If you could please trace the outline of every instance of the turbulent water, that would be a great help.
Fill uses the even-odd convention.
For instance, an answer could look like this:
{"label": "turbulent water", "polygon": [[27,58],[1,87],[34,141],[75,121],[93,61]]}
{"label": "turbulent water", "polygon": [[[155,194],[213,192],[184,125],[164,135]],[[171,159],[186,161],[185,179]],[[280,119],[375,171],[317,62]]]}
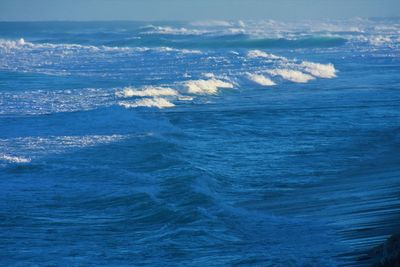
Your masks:
{"label": "turbulent water", "polygon": [[142,266],[319,266],[364,265],[360,260],[365,252],[399,230],[400,214],[400,19],[353,19],[344,21],[317,21],[290,23],[271,21],[228,21],[176,22],[0,22],[0,259],[5,266],[87,266],[91,265]]}

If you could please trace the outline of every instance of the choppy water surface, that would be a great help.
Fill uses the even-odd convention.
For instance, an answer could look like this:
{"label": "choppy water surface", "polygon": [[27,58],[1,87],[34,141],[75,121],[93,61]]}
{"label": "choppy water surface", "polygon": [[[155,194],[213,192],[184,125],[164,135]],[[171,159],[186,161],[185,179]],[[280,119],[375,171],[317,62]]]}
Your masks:
{"label": "choppy water surface", "polygon": [[0,259],[7,266],[46,265],[73,266],[89,265],[144,266],[336,266],[361,263],[357,260],[365,251],[399,230],[400,192],[400,20],[355,19],[344,21],[287,23],[272,21],[211,21],[184,23],[96,22],[0,23]]}

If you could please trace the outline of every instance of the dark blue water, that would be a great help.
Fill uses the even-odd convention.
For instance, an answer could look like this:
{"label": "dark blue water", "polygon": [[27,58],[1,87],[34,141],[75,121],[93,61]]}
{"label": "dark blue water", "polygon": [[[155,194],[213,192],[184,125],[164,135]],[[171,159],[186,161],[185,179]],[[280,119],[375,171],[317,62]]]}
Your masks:
{"label": "dark blue water", "polygon": [[400,192],[400,20],[356,20],[288,23],[272,21],[246,22],[153,22],[74,22],[0,23],[0,264],[6,266],[339,266],[348,264],[365,265],[358,260],[368,250],[399,230]]}

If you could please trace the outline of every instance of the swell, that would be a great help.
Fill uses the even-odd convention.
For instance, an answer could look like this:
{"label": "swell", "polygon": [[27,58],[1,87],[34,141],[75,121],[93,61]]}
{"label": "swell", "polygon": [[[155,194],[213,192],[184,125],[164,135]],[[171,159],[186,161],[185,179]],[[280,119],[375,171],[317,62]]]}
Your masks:
{"label": "swell", "polygon": [[294,39],[278,38],[262,38],[258,39],[250,38],[245,35],[238,35],[234,36],[220,36],[212,38],[174,38],[152,37],[137,39],[120,40],[107,43],[104,45],[111,46],[124,46],[133,47],[137,46],[156,47],[163,46],[181,49],[207,49],[230,48],[258,49],[269,48],[285,48],[289,49],[294,48],[314,48],[335,47],[344,45],[347,41],[345,38],[337,37],[310,37]]}

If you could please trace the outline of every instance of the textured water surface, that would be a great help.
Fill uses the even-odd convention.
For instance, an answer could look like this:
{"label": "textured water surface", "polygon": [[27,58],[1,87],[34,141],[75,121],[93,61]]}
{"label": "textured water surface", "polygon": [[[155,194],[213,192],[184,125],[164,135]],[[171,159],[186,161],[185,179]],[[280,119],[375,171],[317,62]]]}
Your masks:
{"label": "textured water surface", "polygon": [[395,19],[352,19],[354,20],[287,23],[272,21],[137,22],[72,22],[0,23],[0,260],[6,266],[85,266],[89,265],[132,266],[319,266],[365,265],[358,260],[365,252],[399,230],[400,192],[400,21]]}

